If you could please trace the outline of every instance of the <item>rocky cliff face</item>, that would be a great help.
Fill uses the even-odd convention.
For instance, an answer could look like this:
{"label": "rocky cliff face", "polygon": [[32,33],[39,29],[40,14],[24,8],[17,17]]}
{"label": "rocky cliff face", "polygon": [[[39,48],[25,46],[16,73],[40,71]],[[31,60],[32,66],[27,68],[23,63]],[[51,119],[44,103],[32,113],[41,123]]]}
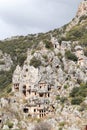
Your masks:
{"label": "rocky cliff face", "polygon": [[0,71],[9,71],[10,70],[12,65],[13,65],[13,61],[11,60],[11,56],[5,53],[4,55],[2,51],[0,51]]}
{"label": "rocky cliff face", "polygon": [[69,24],[67,27],[66,31],[70,31],[69,30],[80,22],[85,20],[87,17],[87,1],[85,0],[83,0],[80,4],[78,8],[78,10],[75,17]]}
{"label": "rocky cliff face", "polygon": [[[1,77],[0,80],[3,84],[0,88],[0,92],[1,90],[3,94],[0,99],[0,128],[3,130],[35,130],[39,129],[56,130],[86,130],[87,124],[87,36],[87,16],[86,18],[87,10],[87,1],[85,0],[80,4],[78,11],[74,20],[67,25],[59,29],[54,30],[44,34],[30,35],[24,37],[22,36],[0,42],[0,46],[2,50],[0,54],[0,61],[3,62],[4,60],[3,66],[5,66],[0,69],[3,70],[4,74],[5,75],[7,70],[7,77],[3,76],[3,81]],[[9,78],[10,72],[12,75],[12,82],[11,80],[6,88],[6,84]],[[9,46],[8,50],[6,46],[7,42]]]}
{"label": "rocky cliff face", "polygon": [[81,2],[78,8],[78,9],[76,16],[78,17],[82,17],[80,16],[86,15],[87,17],[87,1],[85,0]]}

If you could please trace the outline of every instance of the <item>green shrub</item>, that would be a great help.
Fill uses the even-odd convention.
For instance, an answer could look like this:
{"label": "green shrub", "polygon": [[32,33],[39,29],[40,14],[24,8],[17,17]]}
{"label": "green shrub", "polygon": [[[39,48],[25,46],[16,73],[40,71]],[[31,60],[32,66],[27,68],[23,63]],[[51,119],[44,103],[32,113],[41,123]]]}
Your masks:
{"label": "green shrub", "polygon": [[3,71],[0,72],[0,91],[1,91],[10,84],[11,84],[12,80],[12,75],[14,70],[12,68],[11,70],[7,72]]}
{"label": "green shrub", "polygon": [[8,88],[7,93],[10,93],[12,90],[12,88]]}
{"label": "green shrub", "polygon": [[41,62],[38,58],[37,60],[36,57],[33,57],[30,61],[30,66],[35,66],[33,67],[38,68],[40,66],[41,66],[42,63]]}
{"label": "green shrub", "polygon": [[74,105],[80,105],[83,101],[82,97],[75,97],[71,100],[71,104]]}
{"label": "green shrub", "polygon": [[85,84],[81,84],[80,87],[74,87],[71,92],[70,95],[70,96],[72,99],[71,100],[71,104],[77,104],[78,105],[85,100],[85,97],[87,97],[87,83]]}
{"label": "green shrub", "polygon": [[45,47],[48,49],[53,49],[53,45],[51,41],[45,40],[44,41]]}
{"label": "green shrub", "polygon": [[77,61],[78,60],[77,56],[70,51],[66,51],[65,53],[65,57],[70,60]]}
{"label": "green shrub", "polygon": [[26,54],[22,55],[19,55],[18,58],[18,63],[21,67],[23,65],[25,60],[26,60],[27,56]]}
{"label": "green shrub", "polygon": [[61,103],[65,103],[67,100],[67,98],[65,97],[61,97],[60,100]]}
{"label": "green shrub", "polygon": [[56,100],[60,100],[60,95],[57,95],[56,98]]}
{"label": "green shrub", "polygon": [[48,60],[48,59],[47,55],[43,55],[43,57],[45,60],[46,63]]}
{"label": "green shrub", "polygon": [[61,122],[60,121],[59,126],[63,127],[65,124],[65,122]]}
{"label": "green shrub", "polygon": [[87,95],[87,84],[81,84],[81,86],[79,87],[74,87],[72,90],[70,94],[70,98],[71,97],[81,96],[85,98]]}
{"label": "green shrub", "polygon": [[9,121],[8,120],[7,124],[9,128],[13,128],[13,123]]}
{"label": "green shrub", "polygon": [[64,57],[62,55],[60,51],[57,55],[60,60]]}
{"label": "green shrub", "polygon": [[75,97],[79,91],[79,87],[74,87],[71,92],[70,95],[70,97]]}
{"label": "green shrub", "polygon": [[59,128],[59,130],[62,130],[62,128]]}

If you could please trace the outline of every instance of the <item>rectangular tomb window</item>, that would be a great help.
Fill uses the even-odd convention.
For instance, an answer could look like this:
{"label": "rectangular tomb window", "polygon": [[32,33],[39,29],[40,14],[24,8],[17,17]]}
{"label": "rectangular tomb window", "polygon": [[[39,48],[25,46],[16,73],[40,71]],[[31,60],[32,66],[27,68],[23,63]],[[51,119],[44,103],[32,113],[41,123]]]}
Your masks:
{"label": "rectangular tomb window", "polygon": [[41,119],[41,114],[39,115],[40,117]]}
{"label": "rectangular tomb window", "polygon": [[34,112],[36,112],[36,109],[34,109]]}
{"label": "rectangular tomb window", "polygon": [[43,97],[43,94],[41,93],[38,95],[41,97]]}
{"label": "rectangular tomb window", "polygon": [[2,122],[1,118],[0,120],[0,124]]}
{"label": "rectangular tomb window", "polygon": [[39,87],[42,88],[42,86]]}
{"label": "rectangular tomb window", "polygon": [[50,94],[48,92],[48,97],[50,97]]}
{"label": "rectangular tomb window", "polygon": [[42,116],[43,118],[43,114],[42,112]]}
{"label": "rectangular tomb window", "polygon": [[55,48],[57,48],[57,45],[55,43]]}
{"label": "rectangular tomb window", "polygon": [[48,91],[52,90],[51,89],[51,88],[48,84]]}

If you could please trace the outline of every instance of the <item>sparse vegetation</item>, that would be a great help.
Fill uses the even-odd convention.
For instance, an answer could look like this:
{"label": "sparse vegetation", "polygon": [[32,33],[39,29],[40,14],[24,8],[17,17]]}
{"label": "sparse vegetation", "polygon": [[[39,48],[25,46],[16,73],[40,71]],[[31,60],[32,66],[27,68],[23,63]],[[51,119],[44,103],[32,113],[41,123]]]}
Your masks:
{"label": "sparse vegetation", "polygon": [[13,71],[7,71],[9,72],[1,71],[0,74],[0,90],[2,90],[12,82],[12,76],[13,72],[12,74]]}
{"label": "sparse vegetation", "polygon": [[57,95],[56,98],[56,100],[60,100],[60,95]]}
{"label": "sparse vegetation", "polygon": [[67,101],[67,97],[61,97],[60,100],[61,103],[65,103]]}
{"label": "sparse vegetation", "polygon": [[79,41],[79,42],[81,45],[86,46],[87,44],[87,32],[86,25],[87,27],[87,22],[86,21],[82,23],[84,24],[79,24],[75,26],[69,31],[67,32],[66,36],[66,40]]}
{"label": "sparse vegetation", "polygon": [[64,89],[67,89],[68,87],[68,85],[64,85]]}
{"label": "sparse vegetation", "polygon": [[62,128],[59,128],[59,130],[62,130]]}
{"label": "sparse vegetation", "polygon": [[59,52],[57,55],[60,60],[63,58],[62,54]]}
{"label": "sparse vegetation", "polygon": [[45,60],[46,63],[48,60],[48,59],[47,55],[43,55],[43,57]]}
{"label": "sparse vegetation", "polygon": [[66,51],[65,54],[66,58],[70,60],[77,61],[78,60],[77,56],[70,51]]}
{"label": "sparse vegetation", "polygon": [[10,129],[13,128],[13,123],[9,121],[6,123],[7,125]]}
{"label": "sparse vegetation", "polygon": [[59,126],[64,127],[65,123],[66,122],[61,122],[60,121]]}
{"label": "sparse vegetation", "polygon": [[48,49],[53,49],[53,45],[51,41],[47,40],[44,40],[45,47]]}
{"label": "sparse vegetation", "polygon": [[38,58],[37,60],[36,57],[33,57],[30,61],[30,66],[35,66],[33,67],[38,68],[40,66],[41,66],[42,63],[41,62]]}
{"label": "sparse vegetation", "polygon": [[80,102],[81,104],[83,100],[82,97],[75,97],[71,100],[71,104],[74,105],[80,105]]}
{"label": "sparse vegetation", "polygon": [[84,101],[84,100],[87,95],[87,84],[81,84],[80,87],[74,87],[71,92],[70,95],[70,97],[72,97],[71,103],[75,105],[75,104],[79,105],[80,103]]}

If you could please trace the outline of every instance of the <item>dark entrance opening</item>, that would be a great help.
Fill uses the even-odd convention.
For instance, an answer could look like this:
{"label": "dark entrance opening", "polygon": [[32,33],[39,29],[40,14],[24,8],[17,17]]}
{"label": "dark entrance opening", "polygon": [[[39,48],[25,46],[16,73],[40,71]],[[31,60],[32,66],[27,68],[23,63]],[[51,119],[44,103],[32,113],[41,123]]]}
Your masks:
{"label": "dark entrance opening", "polygon": [[48,97],[50,97],[50,94],[48,92]]}
{"label": "dark entrance opening", "polygon": [[57,48],[57,45],[55,43],[55,48]]}
{"label": "dark entrance opening", "polygon": [[51,89],[50,85],[49,87],[48,85],[48,91],[52,90]]}
{"label": "dark entrance opening", "polygon": [[40,93],[39,96],[42,97],[43,97],[43,93]]}
{"label": "dark entrance opening", "polygon": [[26,95],[26,90],[23,90],[23,93],[25,97]]}
{"label": "dark entrance opening", "polygon": [[42,88],[42,86],[39,87]]}
{"label": "dark entrance opening", "polygon": [[0,120],[0,124],[2,122],[1,118]]}
{"label": "dark entrance opening", "polygon": [[36,112],[36,109],[34,109],[34,112]]}
{"label": "dark entrance opening", "polygon": [[28,113],[28,108],[24,108],[23,111],[24,113]]}

